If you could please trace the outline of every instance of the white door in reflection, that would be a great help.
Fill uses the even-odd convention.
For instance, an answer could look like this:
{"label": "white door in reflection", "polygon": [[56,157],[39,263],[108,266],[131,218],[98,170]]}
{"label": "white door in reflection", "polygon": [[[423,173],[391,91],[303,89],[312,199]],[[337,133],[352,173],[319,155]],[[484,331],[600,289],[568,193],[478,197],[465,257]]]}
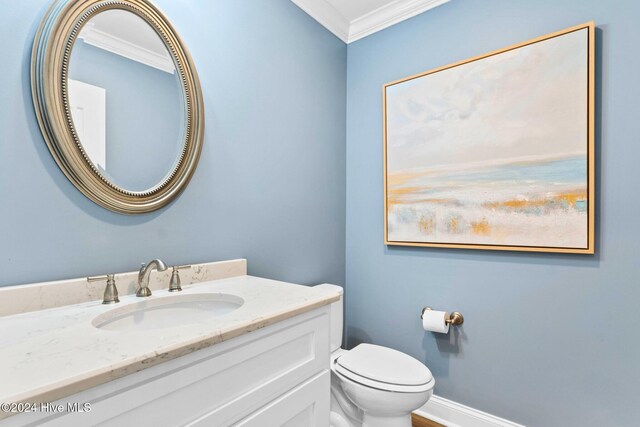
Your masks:
{"label": "white door in reflection", "polygon": [[68,84],[69,99],[74,126],[78,137],[82,144],[84,150],[87,155],[101,172],[106,171],[106,89],[85,83],[80,81],[69,79]]}

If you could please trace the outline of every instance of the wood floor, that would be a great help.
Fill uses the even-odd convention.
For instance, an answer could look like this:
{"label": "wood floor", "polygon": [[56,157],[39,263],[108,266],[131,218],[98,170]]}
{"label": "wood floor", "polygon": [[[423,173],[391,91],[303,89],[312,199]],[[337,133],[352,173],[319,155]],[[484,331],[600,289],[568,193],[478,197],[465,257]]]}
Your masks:
{"label": "wood floor", "polygon": [[419,416],[412,414],[412,426],[415,427],[446,427],[441,424],[435,422]]}

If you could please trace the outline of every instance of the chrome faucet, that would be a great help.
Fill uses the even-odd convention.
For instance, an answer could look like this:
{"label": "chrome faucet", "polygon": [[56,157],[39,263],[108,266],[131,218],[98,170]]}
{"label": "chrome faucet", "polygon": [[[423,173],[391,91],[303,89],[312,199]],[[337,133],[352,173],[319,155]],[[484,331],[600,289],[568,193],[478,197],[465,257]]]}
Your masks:
{"label": "chrome faucet", "polygon": [[148,286],[149,282],[149,277],[152,270],[155,269],[158,271],[165,271],[167,268],[165,264],[159,259],[155,259],[146,264],[142,264],[139,271],[138,280],[138,288],[136,294],[137,297],[148,297],[152,295],[152,293]]}

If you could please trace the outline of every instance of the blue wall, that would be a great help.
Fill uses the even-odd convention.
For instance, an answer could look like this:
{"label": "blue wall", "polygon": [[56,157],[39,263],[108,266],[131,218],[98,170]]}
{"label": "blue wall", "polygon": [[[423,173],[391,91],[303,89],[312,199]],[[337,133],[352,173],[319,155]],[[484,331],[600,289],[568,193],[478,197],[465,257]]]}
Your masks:
{"label": "blue wall", "polygon": [[[350,345],[366,341],[398,348],[425,362],[436,376],[436,394],[529,426],[633,426],[640,420],[637,389],[640,378],[640,334],[637,304],[640,300],[640,229],[638,192],[640,147],[637,101],[640,97],[638,1],[532,0],[454,0],[441,7],[349,45],[347,96],[347,332]],[[384,83],[591,20],[597,23],[597,207],[597,255],[587,256],[387,247],[383,246],[382,107],[381,88]],[[423,332],[418,314],[425,304],[441,310],[460,310],[465,316],[465,326],[448,337]]]}
{"label": "blue wall", "polygon": [[175,166],[175,162],[183,147],[184,133],[184,114],[182,86],[178,76],[93,46],[85,43],[83,39],[78,39],[73,49],[69,68],[69,78],[106,89],[106,173],[117,185],[128,190],[143,191],[153,187],[163,180]]}
{"label": "blue wall", "polygon": [[31,45],[39,23],[49,4],[48,0],[0,3],[0,26],[5,44],[0,80],[0,286],[138,269],[139,263],[158,256],[171,265],[247,257],[251,274],[303,283],[344,282],[346,46],[288,0],[252,1],[222,0],[213,2],[157,0],[157,4],[164,10],[189,47],[201,78],[206,109],[206,136],[200,164],[188,188],[174,203],[159,212],[135,217],[112,213],[92,203],[72,186],[57,167],[40,134],[32,106],[29,81]]}
{"label": "blue wall", "polygon": [[[1,3],[0,24],[7,46],[0,75],[0,286],[136,269],[139,262],[158,256],[171,264],[248,257],[251,274],[305,283],[344,282],[345,161],[347,169],[346,186],[347,333],[350,345],[364,340],[401,349],[427,363],[437,379],[436,394],[532,426],[635,425],[640,416],[635,383],[640,377],[640,333],[638,329],[640,226],[637,194],[640,123],[635,105],[640,93],[637,17],[640,7],[635,1],[457,0],[357,42],[347,48],[288,0],[254,1],[220,0],[215,2],[158,0],[189,46],[201,77],[207,110],[207,133],[201,162],[189,188],[171,206],[153,214],[129,217],[108,212],[83,197],[59,171],[42,140],[30,102],[29,68],[31,41],[49,0]],[[593,19],[597,22],[597,256],[504,253],[433,249],[387,248],[383,244],[381,85],[386,82]],[[460,310],[466,315],[466,325],[449,336],[435,336],[420,329],[419,312],[427,304],[439,309]]]}

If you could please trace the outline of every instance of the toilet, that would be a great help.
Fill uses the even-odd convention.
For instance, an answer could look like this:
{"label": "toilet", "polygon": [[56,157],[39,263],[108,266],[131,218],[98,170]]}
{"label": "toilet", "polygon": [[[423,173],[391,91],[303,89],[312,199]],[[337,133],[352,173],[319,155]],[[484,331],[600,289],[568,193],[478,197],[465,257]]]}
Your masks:
{"label": "toilet", "polygon": [[[411,413],[425,404],[432,395],[435,381],[430,371],[424,364],[410,356],[396,350],[381,346],[369,344],[361,344],[350,350],[341,349],[343,322],[343,297],[331,305],[331,328],[330,332],[331,350],[330,366],[331,370],[331,410],[330,427],[411,427]],[[323,284],[318,286],[326,289],[343,293],[342,288],[335,285]]]}

